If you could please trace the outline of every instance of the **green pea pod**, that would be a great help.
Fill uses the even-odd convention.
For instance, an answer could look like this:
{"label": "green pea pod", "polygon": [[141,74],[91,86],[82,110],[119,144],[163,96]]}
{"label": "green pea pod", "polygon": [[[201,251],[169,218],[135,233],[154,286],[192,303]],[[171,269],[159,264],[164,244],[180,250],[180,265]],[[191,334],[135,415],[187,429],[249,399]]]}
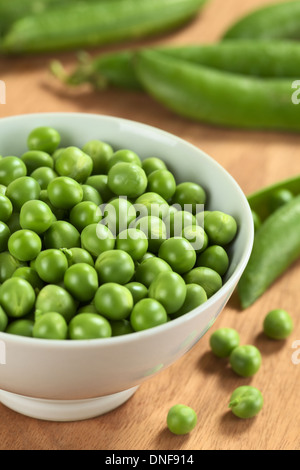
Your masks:
{"label": "green pea pod", "polygon": [[[192,63],[206,66],[216,69],[243,75],[270,78],[285,78],[298,79],[299,75],[300,53],[300,46],[294,41],[266,41],[246,40],[244,41],[228,41],[215,44],[191,45],[176,47],[159,47],[157,50],[174,58],[185,60]],[[136,51],[132,50],[102,54],[93,59],[87,54],[79,54],[79,64],[69,76],[64,70],[61,64],[57,62],[50,64],[53,74],[70,86],[77,86],[83,83],[91,83],[97,90],[112,86],[126,89],[139,90],[143,89],[135,71],[134,60]]]}
{"label": "green pea pod", "polygon": [[146,50],[138,53],[135,62],[136,71],[139,79],[146,91],[159,102],[179,115],[195,120],[211,124],[248,129],[273,129],[299,132],[300,128],[299,113],[299,108],[292,103],[291,83],[290,79],[258,79],[216,70],[203,66],[176,59],[154,50]]}
{"label": "green pea pod", "polygon": [[300,2],[293,0],[294,1],[283,2],[269,5],[254,11],[245,16],[233,25],[230,28],[225,34],[223,38],[226,39],[244,39],[248,38],[265,39],[300,39]]}
{"label": "green pea pod", "polygon": [[252,210],[256,212],[262,221],[266,220],[271,214],[270,209],[269,201],[272,196],[276,191],[284,189],[285,190],[289,190],[294,196],[298,196],[300,193],[300,176],[299,175],[276,183],[260,190],[248,196],[248,201],[250,206]]}
{"label": "green pea pod", "polygon": [[252,305],[273,283],[282,274],[300,257],[300,196],[296,196],[292,201],[288,203],[268,217],[257,232],[251,256],[247,266],[240,280],[238,287],[238,291],[242,307],[244,309]]}
{"label": "green pea pod", "polygon": [[7,54],[33,53],[81,48],[118,42],[129,39],[135,39],[167,31],[181,25],[196,15],[207,0],[145,0],[141,1],[131,0],[105,0],[91,3],[84,2],[67,5],[44,12],[39,15],[28,16],[15,22],[3,40],[2,51]]}

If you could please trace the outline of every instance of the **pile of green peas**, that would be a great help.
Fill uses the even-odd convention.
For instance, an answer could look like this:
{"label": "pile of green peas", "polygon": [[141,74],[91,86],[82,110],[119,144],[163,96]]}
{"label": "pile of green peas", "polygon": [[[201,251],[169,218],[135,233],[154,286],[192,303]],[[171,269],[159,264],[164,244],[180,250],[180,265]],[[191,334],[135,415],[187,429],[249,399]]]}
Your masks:
{"label": "pile of green peas", "polygon": [[200,185],[190,182],[178,184],[162,159],[153,156],[142,161],[135,152],[125,149],[115,151],[110,144],[97,140],[90,141],[82,149],[74,146],[61,147],[61,137],[58,131],[49,127],[39,127],[30,133],[27,140],[28,151],[19,157],[9,155],[0,159],[0,332],[43,339],[64,340],[81,340],[105,338],[133,333],[158,326],[182,316],[202,304],[220,289],[229,266],[228,248],[237,234],[237,223],[233,217],[220,211],[203,211],[208,196]]}

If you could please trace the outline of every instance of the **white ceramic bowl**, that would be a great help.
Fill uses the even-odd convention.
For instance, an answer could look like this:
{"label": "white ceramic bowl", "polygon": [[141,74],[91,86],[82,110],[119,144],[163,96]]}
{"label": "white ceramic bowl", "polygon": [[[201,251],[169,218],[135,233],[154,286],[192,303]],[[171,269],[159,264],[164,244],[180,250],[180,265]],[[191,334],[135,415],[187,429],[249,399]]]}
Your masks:
{"label": "white ceramic bowl", "polygon": [[208,209],[220,210],[232,214],[238,222],[238,235],[231,248],[231,263],[224,286],[203,305],[184,316],[159,327],[130,335],[100,340],[61,342],[20,337],[0,333],[0,401],[14,410],[29,416],[46,420],[65,421],[87,419],[109,411],[124,403],[137,389],[139,385],[173,363],[193,347],[215,322],[232,294],[249,259],[253,242],[253,222],[247,199],[236,182],[221,166],[199,149],[184,141],[159,129],[127,120],[97,115],[60,113],[48,114],[24,115],[0,120],[0,154],[20,156],[26,149],[26,137],[33,128],[41,126],[52,126],[62,134],[62,146],[75,145],[80,147],[90,140],[99,139],[110,143],[115,149],[130,148],[139,154],[142,159],[152,156],[162,157],[179,182],[190,181],[199,183],[206,189],[208,196]]}

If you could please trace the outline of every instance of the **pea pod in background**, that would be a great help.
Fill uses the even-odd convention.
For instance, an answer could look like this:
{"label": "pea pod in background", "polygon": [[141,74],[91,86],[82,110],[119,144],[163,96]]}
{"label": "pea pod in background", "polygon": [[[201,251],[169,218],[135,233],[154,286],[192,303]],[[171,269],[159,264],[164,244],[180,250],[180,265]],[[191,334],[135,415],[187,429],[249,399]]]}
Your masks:
{"label": "pea pod in background", "polygon": [[145,0],[141,1],[131,0],[103,0],[103,1],[74,3],[51,9],[37,15],[28,16],[19,20],[14,23],[8,33],[4,36],[1,49],[4,54],[19,54],[66,50],[95,46],[119,42],[130,39],[136,39],[171,30],[181,25],[196,15],[205,4],[207,0]]}
{"label": "pea pod in background", "polygon": [[[244,309],[250,306],[260,297],[300,256],[300,195],[297,196],[269,216],[261,226],[257,232],[254,241],[253,249],[247,266],[240,280],[238,287],[238,292],[242,308]],[[298,176],[298,185],[300,190],[300,179]],[[295,179],[293,185],[297,183]]]}
{"label": "pea pod in background", "polygon": [[228,31],[224,34],[223,39],[244,39],[248,38],[265,39],[287,39],[300,40],[300,2],[297,0],[292,0],[294,1],[282,2],[265,6],[250,13],[242,18],[230,27]]}
{"label": "pea pod in background", "polygon": [[137,53],[135,60],[135,69],[139,80],[148,94],[169,109],[182,116],[197,121],[215,125],[248,129],[267,129],[300,132],[299,108],[292,103],[291,80],[286,78],[262,79],[221,71],[168,56],[156,50],[145,50]]}
{"label": "pea pod in background", "polygon": [[[233,41],[228,41],[215,44],[207,44],[161,47],[154,49],[174,58],[220,70],[243,75],[266,78],[289,78],[294,79],[299,78],[300,60],[300,45],[292,41],[267,41],[255,40]],[[123,51],[104,54],[92,58],[85,54],[81,54],[79,63],[71,74],[66,74],[61,64],[57,62],[52,63],[52,70],[54,74],[68,85],[77,86],[83,83],[90,83],[97,89],[104,89],[110,86],[127,89],[138,90],[144,89],[136,73],[134,60],[137,51],[131,49]]]}

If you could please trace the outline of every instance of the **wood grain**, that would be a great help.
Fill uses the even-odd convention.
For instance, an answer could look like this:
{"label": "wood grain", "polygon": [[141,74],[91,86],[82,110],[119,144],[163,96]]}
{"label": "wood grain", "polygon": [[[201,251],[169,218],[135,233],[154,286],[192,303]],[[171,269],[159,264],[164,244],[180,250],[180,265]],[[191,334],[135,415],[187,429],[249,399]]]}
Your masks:
{"label": "wood grain", "polygon": [[[209,335],[205,336],[188,354],[168,369],[142,385],[133,398],[120,408],[102,417],[78,423],[51,423],[35,420],[18,414],[0,405],[0,450],[133,450],[142,449],[173,450],[264,449],[291,450],[300,448],[300,421],[299,392],[300,366],[292,364],[293,342],[300,339],[299,300],[300,262],[294,265],[255,305],[244,312],[240,311],[238,301],[235,294],[212,330],[222,327],[234,327],[240,332],[242,343],[258,345],[264,358],[261,371],[251,380],[241,379],[234,375],[226,360],[215,359],[209,349]],[[300,173],[300,161],[299,156],[300,136],[269,132],[248,132],[215,128],[191,122],[176,116],[140,93],[113,91],[98,94],[85,87],[79,90],[67,90],[53,79],[47,71],[50,60],[58,55],[35,58],[0,60],[0,79],[7,83],[7,104],[0,106],[1,117],[27,113],[64,111],[106,114],[140,121],[176,134],[206,151],[230,172],[247,194],[278,180]],[[140,42],[138,46],[153,44],[181,44],[216,41],[235,19],[254,8],[272,2],[263,0],[212,0],[201,16],[177,32],[151,40]],[[261,389],[265,398],[265,407],[258,417],[248,422],[236,419],[227,408],[231,393],[238,385],[251,384]],[[292,313],[295,323],[295,330],[291,338],[282,343],[268,341],[262,334],[262,322],[267,312],[274,308],[284,308]],[[178,402],[192,406],[198,412],[198,426],[188,437],[175,437],[166,430],[165,420],[169,407]],[[59,55],[68,67],[75,65],[76,53]],[[121,47],[115,46],[101,50],[114,50]]]}

